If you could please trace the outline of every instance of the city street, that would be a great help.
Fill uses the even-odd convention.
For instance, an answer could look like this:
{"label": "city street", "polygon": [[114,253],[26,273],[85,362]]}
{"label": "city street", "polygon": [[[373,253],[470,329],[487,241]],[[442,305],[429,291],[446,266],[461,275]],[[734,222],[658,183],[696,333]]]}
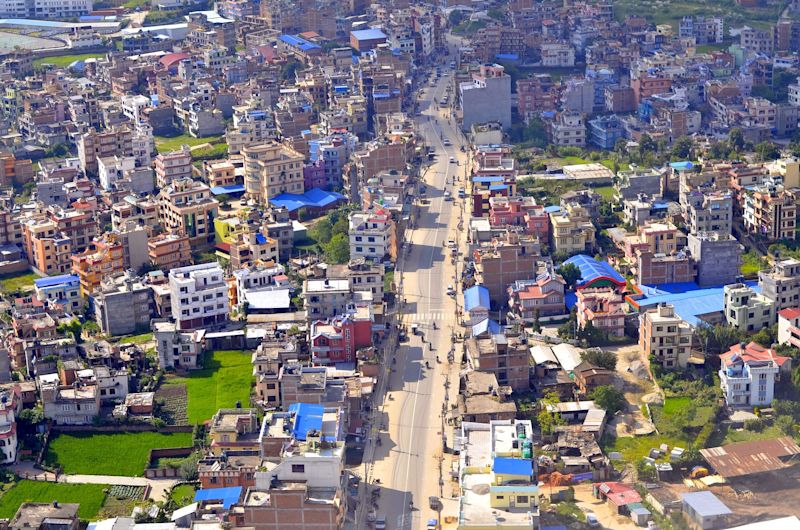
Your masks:
{"label": "city street", "polygon": [[[457,289],[456,270],[445,242],[450,239],[461,240],[457,227],[460,219],[462,200],[445,200],[445,190],[457,197],[459,188],[464,186],[465,153],[460,150],[462,136],[443,116],[448,110],[433,102],[441,100],[452,81],[451,70],[445,65],[436,87],[427,87],[420,103],[419,129],[427,145],[433,147],[437,154],[436,161],[423,172],[429,204],[421,206],[415,228],[406,233],[406,250],[398,267],[396,283],[402,282],[402,296],[405,300],[400,321],[409,331],[409,340],[398,348],[387,385],[384,403],[375,423],[380,429],[381,445],[375,445],[369,481],[380,480],[381,491],[378,514],[386,516],[388,528],[416,529],[425,527],[426,521],[440,515],[429,507],[429,496],[450,496],[449,478],[444,477],[445,488],[440,487],[441,473],[447,474],[449,469],[439,471],[443,449],[442,438],[445,425],[443,409],[456,401],[461,343],[454,344],[453,334],[463,333],[458,321],[456,303],[446,292],[449,285]],[[441,516],[456,515],[456,502],[446,502]],[[454,347],[455,363],[448,363],[448,351]],[[418,327],[418,335],[411,334],[412,324]]]}

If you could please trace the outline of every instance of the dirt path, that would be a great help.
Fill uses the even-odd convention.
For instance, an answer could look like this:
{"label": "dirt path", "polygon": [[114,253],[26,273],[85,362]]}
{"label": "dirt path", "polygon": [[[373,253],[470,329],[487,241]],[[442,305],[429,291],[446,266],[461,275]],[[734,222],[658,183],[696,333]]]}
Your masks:
{"label": "dirt path", "polygon": [[609,423],[618,437],[629,437],[637,435],[645,435],[654,432],[655,427],[643,414],[641,408],[642,404],[660,400],[654,384],[649,380],[638,344],[621,346],[607,347],[602,349],[615,353],[617,357],[617,377],[615,384],[624,394],[628,403],[627,408]]}

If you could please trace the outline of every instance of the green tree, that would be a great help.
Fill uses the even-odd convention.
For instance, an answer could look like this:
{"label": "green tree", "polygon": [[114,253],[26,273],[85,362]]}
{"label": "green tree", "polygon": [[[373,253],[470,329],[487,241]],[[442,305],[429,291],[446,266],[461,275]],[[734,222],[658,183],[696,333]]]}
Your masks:
{"label": "green tree", "polygon": [[328,243],[323,244],[326,260],[334,264],[343,264],[349,262],[350,252],[349,239],[347,235],[342,233],[340,233],[333,236]]}
{"label": "green tree", "polygon": [[560,402],[559,397],[555,392],[548,392],[539,402],[539,406],[540,410],[537,416],[537,421],[543,434],[552,434],[557,426],[564,424],[564,421],[560,414],[557,410],[550,410],[549,405],[554,405]]}
{"label": "green tree", "polygon": [[332,237],[332,225],[329,219],[326,217],[317,221],[309,231],[312,238],[322,245],[330,241]]}
{"label": "green tree", "polygon": [[459,9],[453,9],[448,16],[448,20],[451,26],[456,26],[460,24],[464,20],[464,16],[463,12]]}
{"label": "green tree", "polygon": [[731,149],[736,151],[740,151],[744,150],[745,146],[744,134],[741,128],[732,128],[729,133],[728,139],[728,143]]}
{"label": "green tree", "polygon": [[540,333],[542,329],[540,322],[540,310],[537,308],[534,313],[534,320],[532,326],[533,331],[536,333]]}
{"label": "green tree", "polygon": [[672,146],[671,155],[672,159],[685,160],[692,158],[694,142],[689,136],[680,136]]}
{"label": "green tree", "polygon": [[773,143],[768,141],[764,141],[756,145],[755,148],[757,154],[760,161],[769,161],[778,159],[781,155],[780,150],[777,145]]}
{"label": "green tree", "polygon": [[582,279],[582,275],[581,271],[579,267],[572,263],[566,263],[568,264],[563,264],[558,268],[556,272],[561,275],[565,282],[568,288],[574,287],[577,282]]}
{"label": "green tree", "polygon": [[17,417],[22,423],[28,426],[34,426],[44,421],[43,409],[39,406],[35,406],[37,407],[23,409]]}
{"label": "green tree", "polygon": [[626,401],[623,393],[613,386],[608,385],[598,387],[591,392],[589,396],[595,403],[595,404],[608,411],[609,414],[614,414],[625,407]]}
{"label": "green tree", "polygon": [[644,134],[639,141],[639,145],[638,149],[640,155],[644,155],[646,153],[653,153],[657,151],[657,145],[653,138],[647,134]]}
{"label": "green tree", "polygon": [[583,360],[592,364],[595,366],[607,369],[612,371],[616,370],[617,360],[616,354],[610,351],[605,351],[598,348],[597,348],[584,351],[581,356]]}
{"label": "green tree", "polygon": [[716,159],[723,159],[728,158],[731,151],[727,143],[723,142],[714,142],[709,149],[708,153],[711,158]]}
{"label": "green tree", "polygon": [[796,434],[797,430],[796,424],[794,420],[791,416],[780,416],[775,419],[774,424],[778,429],[783,434],[792,436]]}

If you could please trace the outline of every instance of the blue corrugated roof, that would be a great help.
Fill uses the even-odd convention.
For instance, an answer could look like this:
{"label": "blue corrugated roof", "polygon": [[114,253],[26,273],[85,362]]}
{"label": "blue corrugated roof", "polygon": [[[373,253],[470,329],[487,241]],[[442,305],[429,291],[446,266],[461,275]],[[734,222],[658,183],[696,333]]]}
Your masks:
{"label": "blue corrugated roof", "polygon": [[203,489],[196,491],[194,499],[196,501],[222,501],[223,508],[228,509],[230,506],[238,501],[241,495],[242,487],[228,487],[226,488],[221,488]]}
{"label": "blue corrugated roof", "polygon": [[498,191],[503,190],[508,188],[508,184],[497,184],[493,185],[489,185],[489,191]]}
{"label": "blue corrugated roof", "polygon": [[292,429],[292,434],[295,439],[305,441],[308,432],[314,430],[321,431],[323,422],[324,406],[315,404],[301,403],[294,403],[289,406],[289,412],[294,414],[294,421]]}
{"label": "blue corrugated roof", "polygon": [[552,213],[557,213],[561,211],[561,206],[559,205],[553,205],[549,206],[546,206],[544,209],[545,212],[549,214]]}
{"label": "blue corrugated roof", "polygon": [[481,177],[474,177],[473,182],[477,183],[481,183],[502,182],[505,178],[501,176],[483,176]]}
{"label": "blue corrugated roof", "polygon": [[232,194],[245,192],[245,187],[242,185],[229,185],[225,186],[215,186],[210,189],[213,195]]}
{"label": "blue corrugated roof", "polygon": [[580,269],[582,277],[577,283],[578,286],[583,286],[601,278],[607,278],[621,286],[627,284],[623,276],[607,262],[598,261],[587,255],[580,254],[570,258],[563,263],[566,264],[573,264]]}
{"label": "blue corrugated roof", "polygon": [[313,188],[300,195],[297,194],[283,193],[269,200],[273,206],[286,207],[290,213],[304,207],[325,207],[345,199],[344,195],[336,192],[330,192],[317,188]]}
{"label": "blue corrugated roof", "polygon": [[260,233],[256,233],[255,238],[257,244],[262,245],[267,243],[267,239],[264,235]]}
{"label": "blue corrugated roof", "polygon": [[496,458],[493,459],[492,471],[497,474],[505,474],[527,476],[531,476],[533,471],[532,462],[530,459],[509,458]]}
{"label": "blue corrugated roof", "polygon": [[63,284],[79,282],[79,276],[70,274],[66,274],[64,275],[54,276],[41,278],[34,280],[34,284],[36,287],[43,288],[50,287]]}
{"label": "blue corrugated roof", "polygon": [[503,330],[499,323],[491,319],[485,319],[472,326],[472,335],[477,336],[482,335],[487,332],[493,335],[498,334]]}
{"label": "blue corrugated roof", "polygon": [[673,162],[669,164],[672,168],[680,171],[683,170],[690,170],[694,167],[691,161],[681,161],[679,162]]}
{"label": "blue corrugated roof", "polygon": [[474,285],[463,292],[464,300],[464,307],[466,311],[470,311],[474,308],[483,307],[488,310],[490,307],[490,298],[489,291],[484,285]]}
{"label": "blue corrugated roof", "polygon": [[702,517],[710,517],[728,515],[733,512],[710,491],[700,491],[696,492],[684,493],[682,497],[683,502],[692,508],[693,511]]}
{"label": "blue corrugated roof", "polygon": [[[724,286],[718,286],[706,288],[700,288],[695,282],[681,283],[653,286],[639,285],[646,297],[637,301],[641,310],[661,304],[671,304],[674,308],[676,315],[694,327],[700,323],[699,316],[724,310]],[[758,294],[761,290],[756,281],[743,282]]]}
{"label": "blue corrugated roof", "polygon": [[291,35],[285,34],[280,36],[279,35],[279,40],[289,45],[300,49],[303,51],[308,51],[314,49],[319,49],[320,46],[305,39],[295,35]]}
{"label": "blue corrugated roof", "polygon": [[376,28],[371,28],[364,30],[356,30],[351,32],[351,35],[359,41],[364,40],[371,40],[386,39],[387,37],[380,29]]}

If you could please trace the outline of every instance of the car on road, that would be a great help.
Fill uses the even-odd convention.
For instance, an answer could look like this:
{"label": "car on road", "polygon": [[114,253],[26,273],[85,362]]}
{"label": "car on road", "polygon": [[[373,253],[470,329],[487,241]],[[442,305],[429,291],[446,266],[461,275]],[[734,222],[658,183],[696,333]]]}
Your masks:
{"label": "car on road", "polygon": [[450,140],[448,139],[444,139],[443,141],[443,145],[446,146],[451,146],[452,144]]}
{"label": "car on road", "polygon": [[452,201],[453,199],[450,191],[445,191],[443,197],[445,201]]}
{"label": "car on road", "polygon": [[451,156],[450,158],[449,156],[449,163],[457,163],[456,159],[455,158]]}
{"label": "car on road", "polygon": [[437,519],[432,518],[428,520],[426,524],[426,530],[439,530],[440,527],[438,523]]}
{"label": "car on road", "polygon": [[449,285],[448,285],[446,293],[449,296],[455,296],[456,292],[452,284],[451,284]]}
{"label": "car on road", "polygon": [[595,514],[591,512],[587,512],[589,513],[586,513],[586,521],[589,527],[594,528],[600,528],[601,526],[599,520]]}
{"label": "car on road", "polygon": [[387,527],[386,522],[386,518],[385,516],[381,516],[376,519],[375,524],[374,526],[375,530],[386,530]]}
{"label": "car on road", "polygon": [[463,188],[459,188],[458,193],[458,197],[461,198],[465,198],[466,192],[465,193],[465,188],[461,187]]}
{"label": "car on road", "polygon": [[456,244],[454,240],[453,239],[449,239],[446,243],[446,246],[451,249],[456,248]]}

